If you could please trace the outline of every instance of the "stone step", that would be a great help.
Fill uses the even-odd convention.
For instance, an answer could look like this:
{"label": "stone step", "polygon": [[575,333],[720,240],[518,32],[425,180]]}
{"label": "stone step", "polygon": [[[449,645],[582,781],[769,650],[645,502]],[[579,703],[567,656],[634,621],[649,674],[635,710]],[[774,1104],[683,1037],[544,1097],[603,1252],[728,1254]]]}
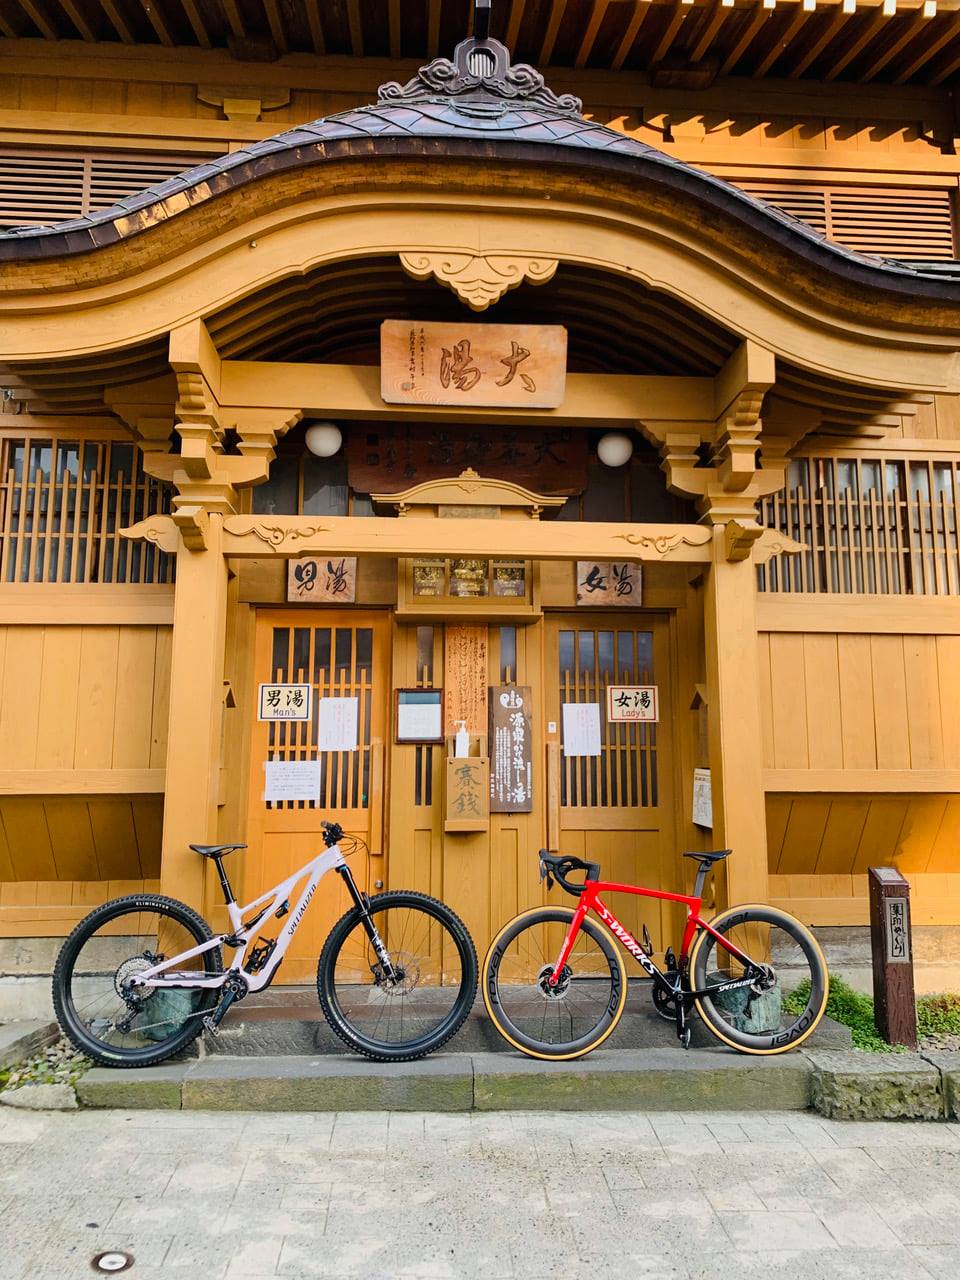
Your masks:
{"label": "stone step", "polygon": [[[314,987],[281,987],[250,995],[227,1015],[216,1037],[204,1037],[203,1052],[208,1055],[237,1057],[343,1055],[344,1045],[325,1023]],[[627,1006],[615,1032],[597,1052],[677,1047],[675,1024],[660,1017],[653,1008],[648,982],[632,981]],[[449,1048],[457,1053],[496,1053],[513,1052],[490,1022],[479,994],[474,1006]],[[850,1029],[825,1018],[808,1043],[813,1047],[835,1049],[851,1047]],[[693,1048],[714,1047],[717,1043],[695,1014],[691,1023]]]}

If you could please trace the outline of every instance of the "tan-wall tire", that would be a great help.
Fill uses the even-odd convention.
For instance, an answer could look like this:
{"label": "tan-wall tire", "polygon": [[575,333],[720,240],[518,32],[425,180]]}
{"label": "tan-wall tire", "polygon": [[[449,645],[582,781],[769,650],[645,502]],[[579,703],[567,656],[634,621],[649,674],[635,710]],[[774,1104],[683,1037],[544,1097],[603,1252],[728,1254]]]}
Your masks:
{"label": "tan-wall tire", "polygon": [[603,945],[608,958],[615,966],[619,988],[618,999],[615,1010],[596,1039],[571,1051],[549,1052],[522,1042],[514,1028],[505,1026],[495,1007],[500,1002],[492,1000],[491,987],[496,985],[496,971],[491,968],[496,952],[508,934],[511,938],[523,931],[525,921],[533,924],[538,916],[542,923],[571,922],[575,913],[573,908],[540,906],[521,913],[503,925],[492,941],[485,956],[481,976],[481,985],[484,1003],[488,1016],[502,1038],[513,1047],[527,1056],[543,1061],[570,1061],[584,1056],[600,1046],[616,1029],[624,1010],[627,993],[627,972],[612,935],[598,921],[586,919],[581,927]]}
{"label": "tan-wall tire", "polygon": [[[760,1056],[773,1056],[792,1051],[804,1043],[816,1030],[824,1015],[829,995],[829,972],[822,949],[812,932],[796,917],[764,903],[747,903],[730,907],[709,921],[711,927],[723,933],[722,925],[731,917],[747,912],[762,913],[770,924],[772,918],[786,923],[805,937],[820,965],[823,977],[823,990],[810,1023],[801,1034],[784,1045],[768,1047],[752,1046],[733,1039],[717,1026],[712,1014],[705,1009],[701,1000],[695,997],[694,1005],[707,1029],[720,1041],[739,1052]],[[694,989],[698,986],[697,967],[702,949],[710,935],[701,929],[691,953],[689,971]]]}

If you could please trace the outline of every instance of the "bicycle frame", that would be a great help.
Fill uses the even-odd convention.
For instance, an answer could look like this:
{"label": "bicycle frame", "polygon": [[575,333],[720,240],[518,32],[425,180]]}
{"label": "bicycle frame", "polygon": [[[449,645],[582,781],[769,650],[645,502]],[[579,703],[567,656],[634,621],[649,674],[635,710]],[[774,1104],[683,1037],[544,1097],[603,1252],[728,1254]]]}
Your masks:
{"label": "bicycle frame", "polygon": [[[248,992],[260,991],[269,984],[302,920],[320,882],[331,869],[341,873],[357,905],[362,907],[364,899],[357,889],[338,844],[334,844],[273,889],[241,908],[235,901],[227,901],[226,906],[231,925],[231,933],[217,935],[208,942],[174,956],[135,976],[130,985],[153,988],[210,989],[222,988],[228,980],[241,978],[246,984]],[[268,960],[257,973],[247,973],[243,967],[249,949],[260,924],[274,915],[289,898],[294,888],[305,877],[309,878]],[[232,962],[222,973],[211,977],[193,977],[182,973],[174,977],[164,977],[169,971],[224,944],[234,947]],[[244,916],[262,906],[253,919],[244,924]]]}
{"label": "bicycle frame", "polygon": [[[548,984],[553,987],[558,983],[571,952],[582,924],[591,909],[614,935],[625,949],[636,959],[647,974],[675,996],[680,987],[672,984],[665,973],[650,958],[641,945],[601,900],[600,892],[619,892],[683,904],[688,911],[676,973],[681,977],[687,972],[690,947],[698,930],[705,930],[729,953],[752,970],[756,966],[751,959],[700,916],[702,898],[618,883],[588,880],[584,882],[576,910]],[[753,975],[724,983],[701,991],[687,990],[684,994],[692,998],[749,986],[755,979]]]}

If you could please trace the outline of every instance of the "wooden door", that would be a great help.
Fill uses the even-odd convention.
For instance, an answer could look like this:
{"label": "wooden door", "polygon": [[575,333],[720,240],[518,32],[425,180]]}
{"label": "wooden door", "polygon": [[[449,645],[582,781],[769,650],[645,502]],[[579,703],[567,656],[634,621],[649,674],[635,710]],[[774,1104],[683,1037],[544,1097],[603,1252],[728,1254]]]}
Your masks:
{"label": "wooden door", "polygon": [[[314,610],[260,610],[257,622],[255,683],[310,683],[313,689],[311,720],[254,722],[251,758],[250,818],[244,880],[244,901],[250,901],[283,879],[321,850],[320,820],[336,821],[365,844],[350,857],[351,866],[360,887],[372,891],[371,880],[383,877],[384,743],[389,721],[389,619],[387,614],[321,608]],[[319,953],[331,925],[350,904],[337,876],[326,876],[284,960],[277,982],[313,982]],[[320,800],[264,801],[264,762],[275,760],[316,760],[320,759]],[[358,699],[358,744],[355,750],[317,752],[319,700],[325,697],[354,697]]]}
{"label": "wooden door", "polygon": [[[611,614],[548,615],[544,665],[546,720],[555,722],[561,749],[551,757],[550,821],[559,851],[600,863],[602,879],[681,891],[672,881],[676,857],[670,845],[676,828],[671,806],[670,682],[668,678],[668,624],[664,616]],[[639,939],[644,922],[658,952],[674,938],[674,910],[649,899],[620,895],[608,905]],[[658,724],[608,723],[606,712],[607,687],[611,685],[655,685],[659,688],[660,719]],[[597,756],[568,756],[564,751],[562,706],[566,703],[598,703],[600,708],[601,750]]]}

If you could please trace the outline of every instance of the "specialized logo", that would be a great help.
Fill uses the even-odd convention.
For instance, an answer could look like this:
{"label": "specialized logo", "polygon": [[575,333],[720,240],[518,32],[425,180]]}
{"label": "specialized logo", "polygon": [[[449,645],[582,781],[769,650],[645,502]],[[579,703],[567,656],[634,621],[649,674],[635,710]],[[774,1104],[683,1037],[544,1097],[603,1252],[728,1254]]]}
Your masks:
{"label": "specialized logo", "polygon": [[293,918],[287,930],[287,936],[292,937],[305,913],[316,890],[318,884],[314,883],[310,888]]}
{"label": "specialized logo", "polygon": [[651,977],[657,972],[642,947],[628,930],[624,928],[613,914],[598,900],[595,904],[595,908],[598,914],[603,921]]}

